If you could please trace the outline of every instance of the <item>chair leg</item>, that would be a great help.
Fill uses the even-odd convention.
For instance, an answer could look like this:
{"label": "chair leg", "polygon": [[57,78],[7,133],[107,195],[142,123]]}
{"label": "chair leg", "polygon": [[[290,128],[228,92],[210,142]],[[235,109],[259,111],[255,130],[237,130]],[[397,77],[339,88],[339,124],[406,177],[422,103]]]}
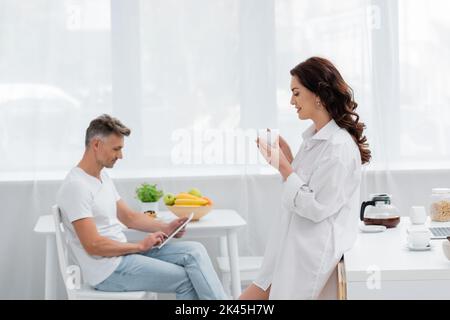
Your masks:
{"label": "chair leg", "polygon": [[230,297],[231,297],[231,278],[230,273],[223,273],[222,276],[222,282],[224,289],[225,293]]}
{"label": "chair leg", "polygon": [[147,292],[145,296],[145,300],[158,300],[158,298],[157,293],[153,292]]}

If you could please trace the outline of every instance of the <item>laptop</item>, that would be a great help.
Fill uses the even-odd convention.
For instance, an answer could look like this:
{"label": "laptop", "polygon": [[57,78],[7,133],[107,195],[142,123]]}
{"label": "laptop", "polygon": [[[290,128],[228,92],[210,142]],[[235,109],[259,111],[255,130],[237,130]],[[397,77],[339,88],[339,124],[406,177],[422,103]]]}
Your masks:
{"label": "laptop", "polygon": [[429,229],[431,233],[432,234],[431,239],[446,239],[449,235],[450,237],[450,227],[429,227]]}

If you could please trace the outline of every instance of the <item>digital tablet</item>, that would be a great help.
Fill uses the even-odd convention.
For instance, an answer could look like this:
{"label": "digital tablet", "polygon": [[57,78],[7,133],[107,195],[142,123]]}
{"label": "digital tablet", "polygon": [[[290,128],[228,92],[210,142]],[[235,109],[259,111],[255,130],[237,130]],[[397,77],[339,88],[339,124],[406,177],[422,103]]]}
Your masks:
{"label": "digital tablet", "polygon": [[160,244],[155,247],[159,249],[161,248],[174,236],[184,227],[191,221],[194,215],[194,213],[191,213],[187,220],[181,225],[173,232]]}

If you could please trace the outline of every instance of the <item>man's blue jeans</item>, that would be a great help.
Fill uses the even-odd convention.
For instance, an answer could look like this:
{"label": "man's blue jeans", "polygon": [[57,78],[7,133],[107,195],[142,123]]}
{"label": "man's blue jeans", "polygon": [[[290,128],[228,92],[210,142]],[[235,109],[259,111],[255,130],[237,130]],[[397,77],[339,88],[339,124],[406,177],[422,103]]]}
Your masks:
{"label": "man's blue jeans", "polygon": [[95,287],[97,290],[106,291],[148,291],[164,293],[176,293],[177,299],[228,299],[219,280],[205,248],[200,243],[191,241],[173,241],[163,246],[160,250],[155,248],[141,254],[133,254],[124,256],[121,262],[115,271],[106,279]]}

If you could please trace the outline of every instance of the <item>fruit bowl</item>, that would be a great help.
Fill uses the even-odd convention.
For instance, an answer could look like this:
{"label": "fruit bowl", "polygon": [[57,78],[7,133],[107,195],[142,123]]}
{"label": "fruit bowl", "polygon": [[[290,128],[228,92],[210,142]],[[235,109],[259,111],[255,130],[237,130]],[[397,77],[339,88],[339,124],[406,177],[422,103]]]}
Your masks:
{"label": "fruit bowl", "polygon": [[174,205],[170,206],[166,206],[170,211],[180,218],[188,217],[193,211],[194,215],[192,220],[195,221],[199,220],[211,211],[213,206],[212,205],[198,206],[183,206]]}

